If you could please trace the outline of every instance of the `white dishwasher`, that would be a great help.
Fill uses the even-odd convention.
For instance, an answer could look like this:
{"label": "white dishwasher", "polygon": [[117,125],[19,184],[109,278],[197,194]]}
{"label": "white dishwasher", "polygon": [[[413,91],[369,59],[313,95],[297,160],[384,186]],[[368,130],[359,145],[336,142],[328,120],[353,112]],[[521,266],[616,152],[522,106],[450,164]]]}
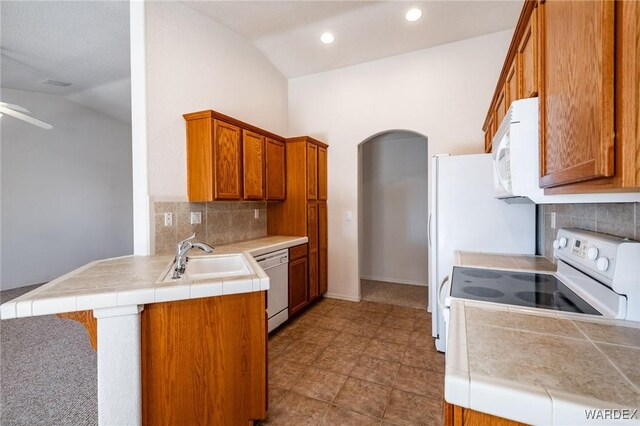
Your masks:
{"label": "white dishwasher", "polygon": [[270,281],[270,288],[267,292],[268,331],[270,332],[286,321],[288,318],[288,268],[289,258],[288,249],[282,250],[262,255],[255,258],[257,262],[269,277]]}

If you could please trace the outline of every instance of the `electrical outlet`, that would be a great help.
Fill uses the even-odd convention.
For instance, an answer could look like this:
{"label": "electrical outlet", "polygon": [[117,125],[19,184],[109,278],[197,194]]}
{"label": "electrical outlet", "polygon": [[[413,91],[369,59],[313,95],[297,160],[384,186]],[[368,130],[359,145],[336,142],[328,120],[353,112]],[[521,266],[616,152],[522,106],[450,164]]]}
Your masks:
{"label": "electrical outlet", "polygon": [[556,212],[551,212],[550,216],[551,220],[551,221],[550,225],[551,229],[556,229]]}
{"label": "electrical outlet", "polygon": [[164,213],[164,225],[165,227],[169,227],[172,226],[173,222],[173,214],[171,213]]}
{"label": "electrical outlet", "polygon": [[259,219],[259,209],[254,209],[254,219]]}
{"label": "electrical outlet", "polygon": [[345,216],[345,220],[349,222],[352,221],[352,211],[346,211]]}
{"label": "electrical outlet", "polygon": [[190,217],[190,223],[193,224],[200,224],[201,222],[201,212],[191,212]]}

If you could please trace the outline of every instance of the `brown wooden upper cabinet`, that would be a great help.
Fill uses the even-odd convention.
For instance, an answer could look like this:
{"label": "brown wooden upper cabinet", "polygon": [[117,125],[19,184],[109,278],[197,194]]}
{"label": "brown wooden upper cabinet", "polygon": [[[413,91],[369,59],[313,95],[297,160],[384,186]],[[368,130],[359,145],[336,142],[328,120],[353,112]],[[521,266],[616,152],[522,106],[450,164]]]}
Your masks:
{"label": "brown wooden upper cabinet", "polygon": [[285,139],[279,136],[212,110],[207,110],[183,115],[186,122],[187,168],[187,188],[189,200],[202,202],[218,200],[285,200]]}
{"label": "brown wooden upper cabinet", "polygon": [[504,85],[499,93],[497,103],[496,101],[495,114],[496,121],[495,123],[496,129],[499,127],[506,113],[508,106],[507,107],[506,91]]}
{"label": "brown wooden upper cabinet", "polygon": [[512,102],[521,98],[519,91],[519,81],[517,61],[517,55],[512,62],[506,77],[505,89],[506,107],[508,109]]}
{"label": "brown wooden upper cabinet", "polygon": [[501,72],[483,127],[485,134],[485,152],[491,152],[492,146],[491,142],[495,134],[513,101],[538,95],[538,54],[537,4],[537,0],[526,0],[515,30],[514,35]]}
{"label": "brown wooden upper cabinet", "polygon": [[307,144],[307,198],[310,200],[314,200],[318,199],[318,147],[313,144]]}
{"label": "brown wooden upper cabinet", "polygon": [[540,141],[541,187],[550,187],[614,175],[614,65],[615,3],[607,0],[577,2],[557,0],[548,0],[540,5],[540,22],[543,44],[541,51],[541,60],[544,70],[540,90]]}
{"label": "brown wooden upper cabinet", "polygon": [[243,130],[243,166],[244,188],[244,200],[260,200],[265,198],[265,187],[264,183],[265,165],[265,137],[259,134],[247,130]]}
{"label": "brown wooden upper cabinet", "polygon": [[537,25],[538,8],[534,7],[531,12],[530,16],[518,44],[517,54],[518,70],[518,79],[520,94],[516,99],[534,97],[538,95],[538,76],[539,72],[538,67],[538,23]]}
{"label": "brown wooden upper cabinet", "polygon": [[488,121],[486,130],[485,131],[485,152],[488,153],[492,152],[492,140],[494,133],[495,112],[492,111],[489,117],[489,121]]}
{"label": "brown wooden upper cabinet", "polygon": [[[561,194],[628,191],[640,189],[640,63],[640,1],[604,0],[574,1],[552,0],[525,0],[517,26],[483,126],[485,133],[485,151],[490,152],[492,139],[500,123],[500,115],[503,110],[502,99],[506,98],[506,108],[515,99],[539,96],[540,187],[545,188],[545,195]],[[514,70],[516,77],[514,99]]]}
{"label": "brown wooden upper cabinet", "polygon": [[286,196],[285,148],[286,143],[268,138],[266,140],[266,200],[284,200]]}
{"label": "brown wooden upper cabinet", "polygon": [[[290,287],[290,294],[296,293],[290,301],[289,312],[294,313],[309,305],[328,291],[328,233],[327,210],[327,157],[328,145],[307,136],[286,139],[286,155],[287,181],[286,185],[287,197],[283,203],[268,203],[267,234],[272,235],[308,236],[308,255],[304,262],[307,273],[306,294],[302,291],[299,282],[295,290]],[[306,301],[301,301],[304,294]],[[300,274],[302,266],[298,266]]]}
{"label": "brown wooden upper cabinet", "polygon": [[318,190],[318,200],[327,200],[328,195],[327,192],[327,149],[325,148],[319,147],[318,150],[317,168]]}

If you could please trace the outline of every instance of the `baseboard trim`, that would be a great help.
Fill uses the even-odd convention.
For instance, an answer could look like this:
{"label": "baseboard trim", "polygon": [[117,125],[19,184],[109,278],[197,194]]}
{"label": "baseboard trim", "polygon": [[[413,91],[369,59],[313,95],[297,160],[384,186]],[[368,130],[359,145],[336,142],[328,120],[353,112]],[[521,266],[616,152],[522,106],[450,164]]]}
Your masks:
{"label": "baseboard trim", "polygon": [[409,285],[424,286],[428,286],[428,283],[423,282],[414,280],[398,279],[390,278],[376,277],[361,275],[360,279],[393,283],[405,284]]}
{"label": "baseboard trim", "polygon": [[361,297],[360,296],[356,297],[345,295],[334,293],[325,293],[323,297],[328,298],[342,300],[355,302],[359,302],[361,301]]}

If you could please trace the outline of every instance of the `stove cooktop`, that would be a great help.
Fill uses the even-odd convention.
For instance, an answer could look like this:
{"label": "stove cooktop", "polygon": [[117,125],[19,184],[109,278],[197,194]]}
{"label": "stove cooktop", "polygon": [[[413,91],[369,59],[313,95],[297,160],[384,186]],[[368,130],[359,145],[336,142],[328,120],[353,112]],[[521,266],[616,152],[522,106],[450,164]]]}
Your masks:
{"label": "stove cooktop", "polygon": [[463,267],[454,267],[451,286],[451,297],[537,308],[596,315],[602,315],[554,276],[550,274],[533,273]]}

